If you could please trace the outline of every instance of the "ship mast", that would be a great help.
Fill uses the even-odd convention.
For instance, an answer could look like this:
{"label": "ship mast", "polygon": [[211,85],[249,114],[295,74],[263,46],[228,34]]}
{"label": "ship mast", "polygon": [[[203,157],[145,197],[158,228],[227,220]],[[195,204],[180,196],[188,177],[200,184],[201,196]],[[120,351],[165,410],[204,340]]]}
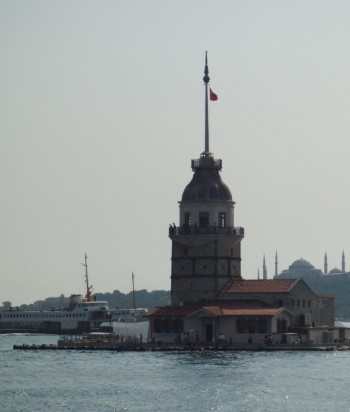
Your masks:
{"label": "ship mast", "polygon": [[134,281],[134,274],[132,271],[132,283],[133,299],[133,304],[135,310],[136,308],[136,303],[135,296]]}
{"label": "ship mast", "polygon": [[87,256],[86,252],[85,255],[85,263],[81,264],[85,267],[85,272],[86,290],[86,301],[90,302],[91,301],[91,297],[92,291],[91,293],[92,286],[89,286],[88,273]]}

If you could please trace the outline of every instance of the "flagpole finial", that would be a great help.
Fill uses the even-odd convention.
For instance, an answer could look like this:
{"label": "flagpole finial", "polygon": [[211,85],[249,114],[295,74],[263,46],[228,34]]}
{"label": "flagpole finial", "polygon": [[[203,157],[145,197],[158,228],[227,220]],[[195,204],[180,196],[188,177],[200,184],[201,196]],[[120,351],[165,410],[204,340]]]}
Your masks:
{"label": "flagpole finial", "polygon": [[204,83],[207,84],[208,84],[210,80],[209,73],[207,58],[207,50],[206,52],[205,61],[205,65],[204,74],[205,74],[203,78]]}

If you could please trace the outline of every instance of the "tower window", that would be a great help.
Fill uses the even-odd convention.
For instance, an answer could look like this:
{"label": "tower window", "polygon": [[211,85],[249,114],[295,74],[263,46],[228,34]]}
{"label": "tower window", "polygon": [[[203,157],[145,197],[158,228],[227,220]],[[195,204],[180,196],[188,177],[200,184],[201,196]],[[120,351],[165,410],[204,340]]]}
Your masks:
{"label": "tower window", "polygon": [[185,222],[184,222],[186,226],[190,226],[191,224],[191,216],[190,212],[186,212],[185,215]]}
{"label": "tower window", "polygon": [[218,217],[219,227],[223,228],[224,227],[226,226],[226,214],[222,212],[219,212]]}
{"label": "tower window", "polygon": [[202,229],[203,227],[205,228],[209,226],[209,213],[207,212],[200,212],[199,215],[199,225]]}

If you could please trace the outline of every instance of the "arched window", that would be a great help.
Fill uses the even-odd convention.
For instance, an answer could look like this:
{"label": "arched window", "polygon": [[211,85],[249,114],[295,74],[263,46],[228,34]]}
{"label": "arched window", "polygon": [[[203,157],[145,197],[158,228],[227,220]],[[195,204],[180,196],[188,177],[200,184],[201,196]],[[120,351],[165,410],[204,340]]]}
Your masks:
{"label": "arched window", "polygon": [[199,215],[199,224],[200,228],[207,228],[209,225],[209,213],[207,212],[200,212]]}
{"label": "arched window", "polygon": [[191,216],[190,212],[186,212],[184,218],[184,222],[185,226],[191,226]]}

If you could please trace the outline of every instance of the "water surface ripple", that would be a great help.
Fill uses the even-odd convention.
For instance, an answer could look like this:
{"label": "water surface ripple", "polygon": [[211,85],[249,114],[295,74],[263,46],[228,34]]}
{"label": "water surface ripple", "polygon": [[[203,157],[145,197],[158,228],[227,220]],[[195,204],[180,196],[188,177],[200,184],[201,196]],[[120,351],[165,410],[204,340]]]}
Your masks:
{"label": "water surface ripple", "polygon": [[237,411],[298,411],[350,411],[350,397],[348,389],[350,374],[350,352],[275,352],[178,353],[79,351],[20,351],[11,349],[13,344],[32,343],[56,343],[58,336],[26,336],[0,335],[1,394],[0,411],[16,411],[152,411]]}

